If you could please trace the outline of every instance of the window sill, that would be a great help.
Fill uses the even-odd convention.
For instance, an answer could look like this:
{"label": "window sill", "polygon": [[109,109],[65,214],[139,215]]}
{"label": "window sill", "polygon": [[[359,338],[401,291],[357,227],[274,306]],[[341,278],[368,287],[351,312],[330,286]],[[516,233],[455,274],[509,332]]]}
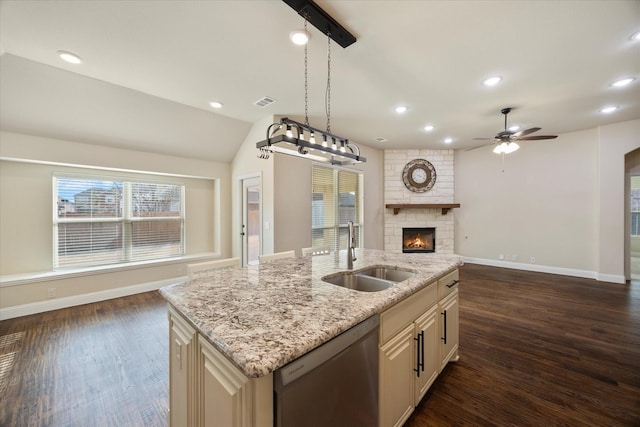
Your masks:
{"label": "window sill", "polygon": [[203,253],[159,260],[145,261],[80,268],[74,268],[31,273],[17,274],[0,276],[0,288],[5,287],[14,286],[78,277],[119,272],[130,270],[175,264],[181,264],[187,262],[197,262],[220,257],[220,253]]}

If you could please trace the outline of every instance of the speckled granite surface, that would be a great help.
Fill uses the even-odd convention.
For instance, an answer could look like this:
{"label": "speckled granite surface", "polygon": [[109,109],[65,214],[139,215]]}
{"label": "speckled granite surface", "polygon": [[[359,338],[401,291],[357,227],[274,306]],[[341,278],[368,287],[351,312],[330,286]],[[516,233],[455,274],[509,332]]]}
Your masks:
{"label": "speckled granite surface", "polygon": [[320,279],[329,274],[346,270],[346,251],[321,256],[275,260],[261,265],[241,269],[232,267],[210,271],[191,281],[162,288],[160,293],[225,355],[231,360],[249,377],[258,377],[266,375],[369,317],[387,308],[462,264],[462,257],[455,255],[425,254],[400,254],[381,251],[358,249],[353,271],[357,271],[371,266],[392,266],[412,270],[419,273],[414,277],[381,292],[361,292],[326,283]]}

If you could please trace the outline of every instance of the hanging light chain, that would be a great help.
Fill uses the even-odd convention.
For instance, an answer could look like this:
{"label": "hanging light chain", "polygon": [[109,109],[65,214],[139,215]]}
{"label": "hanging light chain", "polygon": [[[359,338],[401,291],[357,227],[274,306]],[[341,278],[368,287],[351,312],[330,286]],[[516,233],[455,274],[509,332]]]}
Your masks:
{"label": "hanging light chain", "polygon": [[[308,108],[308,43],[306,43],[304,47],[304,81],[305,101],[304,99],[305,105],[305,119],[304,124],[309,127]],[[304,26],[304,30],[307,35],[307,18],[305,15]]]}
{"label": "hanging light chain", "polygon": [[328,44],[327,51],[327,77],[326,100],[326,105],[327,127],[326,125],[327,132],[331,132],[330,116],[331,92],[331,34],[328,30],[327,35]]}

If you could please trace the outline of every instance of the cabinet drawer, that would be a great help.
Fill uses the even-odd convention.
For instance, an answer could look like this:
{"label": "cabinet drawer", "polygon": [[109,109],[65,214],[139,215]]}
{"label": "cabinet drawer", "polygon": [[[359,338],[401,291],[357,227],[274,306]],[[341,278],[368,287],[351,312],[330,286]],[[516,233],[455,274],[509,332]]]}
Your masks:
{"label": "cabinet drawer", "polygon": [[438,301],[438,293],[436,282],[432,282],[421,290],[391,307],[380,315],[380,345],[382,345],[399,331],[413,321],[427,309]]}
{"label": "cabinet drawer", "polygon": [[459,278],[459,272],[457,269],[438,280],[438,299],[441,299],[452,293],[454,290],[458,288]]}

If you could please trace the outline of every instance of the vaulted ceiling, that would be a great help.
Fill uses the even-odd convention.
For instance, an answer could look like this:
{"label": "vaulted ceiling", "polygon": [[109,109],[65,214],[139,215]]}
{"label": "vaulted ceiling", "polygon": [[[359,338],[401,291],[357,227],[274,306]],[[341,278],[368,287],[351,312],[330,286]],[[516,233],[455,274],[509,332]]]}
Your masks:
{"label": "vaulted ceiling", "polygon": [[[6,130],[131,149],[229,162],[254,122],[272,114],[304,120],[304,49],[289,42],[289,32],[303,27],[304,20],[283,1],[19,1],[0,1],[0,126]],[[541,126],[540,134],[560,134],[610,123],[640,118],[640,41],[630,37],[640,31],[640,1],[548,1],[337,1],[317,0],[318,4],[358,39],[347,49],[331,44],[331,130],[358,143],[378,148],[443,148],[464,149],[484,144],[473,137],[491,137],[504,128],[501,107],[514,107],[508,121],[523,128]],[[322,128],[326,126],[327,37],[309,25],[308,66],[308,109],[311,126]],[[73,51],[85,60],[80,66],[63,62],[57,55],[58,50]],[[496,74],[503,78],[495,87],[483,87],[482,80]],[[625,76],[637,79],[623,89],[609,85]],[[266,107],[256,107],[255,102],[266,95],[277,101]],[[598,110],[612,104],[620,109],[607,115]],[[526,142],[533,144],[560,144],[562,139]],[[393,111],[399,104],[409,108],[403,115]],[[223,108],[211,109],[209,101],[223,102]],[[430,133],[423,129],[428,123],[435,127]]]}

